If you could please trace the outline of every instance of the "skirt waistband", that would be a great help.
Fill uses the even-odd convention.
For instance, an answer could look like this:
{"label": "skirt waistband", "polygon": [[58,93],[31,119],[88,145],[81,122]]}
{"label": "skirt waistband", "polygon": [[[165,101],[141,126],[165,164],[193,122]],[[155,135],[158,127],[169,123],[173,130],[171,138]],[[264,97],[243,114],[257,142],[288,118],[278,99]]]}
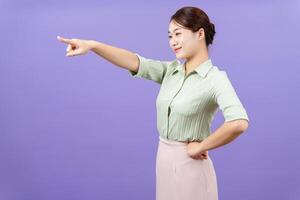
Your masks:
{"label": "skirt waistband", "polygon": [[159,136],[159,140],[164,143],[167,144],[172,145],[183,146],[187,146],[188,142],[183,142],[167,139],[166,139],[161,136]]}

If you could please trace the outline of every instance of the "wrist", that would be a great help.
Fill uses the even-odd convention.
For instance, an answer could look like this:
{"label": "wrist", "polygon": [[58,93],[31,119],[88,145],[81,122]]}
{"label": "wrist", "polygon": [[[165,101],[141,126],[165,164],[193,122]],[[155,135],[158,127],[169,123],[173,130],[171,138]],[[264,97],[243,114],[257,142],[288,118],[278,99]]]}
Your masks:
{"label": "wrist", "polygon": [[88,46],[91,51],[94,51],[97,46],[97,41],[93,40],[87,40],[87,42]]}
{"label": "wrist", "polygon": [[201,152],[206,151],[206,150],[203,144],[203,141],[199,143],[198,146],[198,151]]}

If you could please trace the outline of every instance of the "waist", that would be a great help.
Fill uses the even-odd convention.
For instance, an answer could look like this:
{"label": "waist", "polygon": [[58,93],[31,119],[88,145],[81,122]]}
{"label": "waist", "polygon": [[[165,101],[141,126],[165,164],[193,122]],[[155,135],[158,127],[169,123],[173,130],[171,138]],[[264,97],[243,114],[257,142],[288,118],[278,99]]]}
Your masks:
{"label": "waist", "polygon": [[186,145],[191,142],[200,142],[204,140],[194,141],[178,141],[170,139],[163,138],[162,136],[159,136],[159,140],[163,142],[168,144],[179,145]]}

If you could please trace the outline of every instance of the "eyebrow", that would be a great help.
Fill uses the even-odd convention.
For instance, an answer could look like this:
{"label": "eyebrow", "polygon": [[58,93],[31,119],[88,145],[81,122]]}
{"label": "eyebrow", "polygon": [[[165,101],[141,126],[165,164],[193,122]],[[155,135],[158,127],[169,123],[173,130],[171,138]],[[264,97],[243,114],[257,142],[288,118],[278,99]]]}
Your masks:
{"label": "eyebrow", "polygon": [[[179,29],[182,29],[180,28],[176,28],[172,31],[174,32]],[[167,32],[170,33],[170,31]]]}

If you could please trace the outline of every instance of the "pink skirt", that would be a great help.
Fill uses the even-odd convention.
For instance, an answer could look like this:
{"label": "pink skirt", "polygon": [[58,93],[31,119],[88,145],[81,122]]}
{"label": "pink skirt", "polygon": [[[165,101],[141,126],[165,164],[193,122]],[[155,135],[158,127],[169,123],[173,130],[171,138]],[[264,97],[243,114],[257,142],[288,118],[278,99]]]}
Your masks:
{"label": "pink skirt", "polygon": [[193,159],[186,153],[187,143],[177,142],[179,141],[168,140],[159,136],[159,141],[156,160],[156,200],[218,200],[217,178],[212,161],[208,155],[207,159],[200,160]]}

